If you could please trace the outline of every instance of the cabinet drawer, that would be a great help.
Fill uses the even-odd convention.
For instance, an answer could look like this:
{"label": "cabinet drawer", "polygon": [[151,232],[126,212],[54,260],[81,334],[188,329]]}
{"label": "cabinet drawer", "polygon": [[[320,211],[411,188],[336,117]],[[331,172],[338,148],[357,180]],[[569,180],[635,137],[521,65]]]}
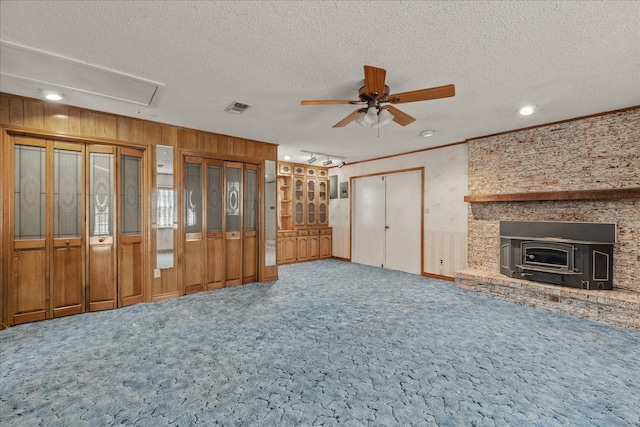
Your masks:
{"label": "cabinet drawer", "polygon": [[308,236],[309,232],[309,230],[305,230],[299,229],[301,230],[297,230],[297,235],[300,236]]}
{"label": "cabinet drawer", "polygon": [[298,233],[295,231],[282,231],[278,233],[279,238],[292,237],[296,237]]}
{"label": "cabinet drawer", "polygon": [[331,235],[332,233],[332,229],[330,228],[322,228],[324,229],[320,229],[320,234],[323,235]]}
{"label": "cabinet drawer", "polygon": [[317,229],[310,229],[309,231],[309,235],[315,236],[313,235],[319,235],[319,230]]}

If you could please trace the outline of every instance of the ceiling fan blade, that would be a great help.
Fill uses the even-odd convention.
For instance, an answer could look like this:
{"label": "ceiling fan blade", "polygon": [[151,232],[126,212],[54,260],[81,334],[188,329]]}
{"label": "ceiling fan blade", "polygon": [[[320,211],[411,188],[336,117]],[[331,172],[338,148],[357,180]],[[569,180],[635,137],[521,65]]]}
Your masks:
{"label": "ceiling fan blade", "polygon": [[362,110],[356,110],[339,122],[334,125],[333,127],[335,128],[339,127],[343,127],[355,120],[359,115],[361,111]]}
{"label": "ceiling fan blade", "polygon": [[455,86],[452,84],[448,85],[425,89],[401,93],[393,94],[387,96],[387,102],[390,102],[394,104],[412,102],[451,97],[455,95]]}
{"label": "ceiling fan blade", "polygon": [[402,126],[405,126],[415,121],[416,119],[403,112],[396,108],[392,106],[385,106],[384,109],[388,109],[390,113],[394,116],[393,121],[394,121]]}
{"label": "ceiling fan blade", "polygon": [[358,104],[362,102],[360,101],[344,100],[303,100],[302,102],[301,100],[301,105],[324,105],[345,104],[351,104],[356,103]]}
{"label": "ceiling fan blade", "polygon": [[364,65],[364,74],[365,86],[367,94],[373,96],[374,93],[381,97],[385,92],[385,86],[386,70],[372,66]]}

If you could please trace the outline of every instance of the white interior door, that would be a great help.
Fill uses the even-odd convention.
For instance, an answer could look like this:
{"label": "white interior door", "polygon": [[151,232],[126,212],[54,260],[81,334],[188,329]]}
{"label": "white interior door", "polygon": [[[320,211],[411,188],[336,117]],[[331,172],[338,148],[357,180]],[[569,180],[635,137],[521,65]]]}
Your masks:
{"label": "white interior door", "polygon": [[353,180],[352,197],[353,218],[352,237],[353,246],[352,251],[352,262],[381,267],[384,263],[384,252],[385,200],[385,184],[382,176],[360,178]]}
{"label": "white interior door", "polygon": [[412,172],[393,174],[385,176],[386,190],[385,196],[386,204],[385,268],[417,274],[421,274],[421,212],[422,208],[421,199],[421,171],[412,171]]}
{"label": "white interior door", "polygon": [[387,268],[421,275],[422,197],[421,174],[419,170],[410,172],[353,179],[352,198],[353,219],[352,228],[352,262]]}

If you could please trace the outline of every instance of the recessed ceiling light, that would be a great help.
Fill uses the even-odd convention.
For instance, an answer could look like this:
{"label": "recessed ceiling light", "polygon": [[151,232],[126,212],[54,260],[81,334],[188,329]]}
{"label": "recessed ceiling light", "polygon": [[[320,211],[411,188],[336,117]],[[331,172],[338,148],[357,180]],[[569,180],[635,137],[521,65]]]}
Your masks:
{"label": "recessed ceiling light", "polygon": [[535,108],[534,106],[528,105],[520,108],[519,113],[521,115],[526,116],[530,115],[534,112]]}
{"label": "recessed ceiling light", "polygon": [[286,155],[283,157],[285,161],[286,159],[287,161],[290,160],[291,157],[289,155]]}
{"label": "recessed ceiling light", "polygon": [[40,91],[45,98],[52,101],[61,101],[64,95],[59,92],[45,89],[40,89]]}
{"label": "recessed ceiling light", "polygon": [[420,136],[425,137],[429,137],[434,135],[435,131],[431,130],[423,130],[420,134]]}

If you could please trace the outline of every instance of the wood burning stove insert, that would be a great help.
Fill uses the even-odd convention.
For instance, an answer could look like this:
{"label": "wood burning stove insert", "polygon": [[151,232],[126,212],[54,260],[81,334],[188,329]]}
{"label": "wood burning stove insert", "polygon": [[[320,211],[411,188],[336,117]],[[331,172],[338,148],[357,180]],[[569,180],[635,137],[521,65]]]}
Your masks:
{"label": "wood burning stove insert", "polygon": [[585,289],[613,289],[613,246],[616,240],[615,224],[571,222],[540,222],[518,221],[500,221],[500,272],[505,275],[539,282]]}

